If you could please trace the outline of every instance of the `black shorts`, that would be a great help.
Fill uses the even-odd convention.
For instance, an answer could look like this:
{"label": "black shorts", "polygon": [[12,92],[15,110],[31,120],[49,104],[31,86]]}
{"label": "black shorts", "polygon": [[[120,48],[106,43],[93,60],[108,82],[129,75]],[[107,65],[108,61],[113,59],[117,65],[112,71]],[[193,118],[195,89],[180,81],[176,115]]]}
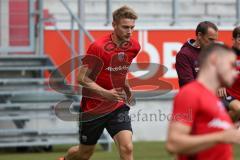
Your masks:
{"label": "black shorts", "polygon": [[232,96],[227,93],[227,96],[221,99],[222,101],[222,102],[228,111],[229,111],[229,105],[232,101],[236,99],[236,98]]}
{"label": "black shorts", "polygon": [[123,130],[128,130],[132,132],[131,121],[129,114],[129,112],[130,108],[126,105],[124,105],[122,106],[110,113],[104,116],[94,120],[86,122],[80,122],[79,125],[79,135],[80,143],[86,145],[95,145],[102,134],[105,127],[112,138],[119,132]]}

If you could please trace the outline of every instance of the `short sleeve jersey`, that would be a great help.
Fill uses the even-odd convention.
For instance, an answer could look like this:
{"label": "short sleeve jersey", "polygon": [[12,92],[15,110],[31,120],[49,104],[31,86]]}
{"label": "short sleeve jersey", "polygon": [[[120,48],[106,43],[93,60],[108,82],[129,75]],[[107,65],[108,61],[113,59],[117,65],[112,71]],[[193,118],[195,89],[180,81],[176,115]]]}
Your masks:
{"label": "short sleeve jersey", "polygon": [[[172,121],[177,121],[182,123],[191,127],[191,135],[202,135],[206,134],[225,130],[231,128],[233,124],[224,107],[220,100],[216,96],[215,94],[205,88],[202,84],[197,81],[194,81],[184,86],[176,96],[174,100],[173,118]],[[233,160],[232,153],[232,146],[229,144],[217,144],[212,147],[208,149],[199,152],[199,153],[192,155],[178,155],[178,160],[193,160],[191,159],[198,160]]]}
{"label": "short sleeve jersey", "polygon": [[[130,41],[126,41],[118,46],[112,41],[112,34],[107,34],[109,35],[103,37],[92,43],[87,51],[86,56],[82,60],[82,65],[86,65],[91,71],[89,77],[91,79],[97,83],[100,86],[105,89],[110,90],[114,88],[124,88],[125,82],[129,67],[133,60],[137,55],[140,50],[140,46],[138,42],[134,39],[130,39]],[[123,102],[112,101],[108,101],[102,98],[98,95],[96,95],[89,90],[85,88],[83,90],[83,96],[81,106],[84,111],[89,111],[91,110],[96,113],[102,113],[111,112],[124,104]]]}

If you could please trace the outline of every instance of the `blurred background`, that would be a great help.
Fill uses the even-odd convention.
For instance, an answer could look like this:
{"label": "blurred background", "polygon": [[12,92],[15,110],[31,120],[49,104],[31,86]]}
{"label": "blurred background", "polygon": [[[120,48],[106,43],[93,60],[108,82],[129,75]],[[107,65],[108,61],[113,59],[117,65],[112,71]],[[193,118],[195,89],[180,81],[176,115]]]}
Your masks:
{"label": "blurred background", "polygon": [[[240,0],[0,0],[0,160],[18,159],[29,160],[57,159],[57,157],[64,155],[69,146],[78,144],[78,123],[75,119],[63,120],[55,111],[56,105],[63,101],[69,103],[63,103],[64,113],[76,116],[79,106],[81,96],[76,88],[77,69],[81,63],[79,56],[83,56],[92,41],[112,31],[112,11],[124,5],[128,5],[138,13],[139,18],[136,22],[135,30],[133,37],[139,41],[141,46],[141,51],[134,61],[137,71],[130,72],[128,76],[138,103],[131,108],[130,114],[134,133],[135,159],[147,160],[168,159],[174,158],[164,151],[164,145],[168,122],[171,117],[172,101],[179,88],[175,68],[175,56],[185,41],[195,37],[195,27],[201,21],[210,20],[219,26],[219,41],[231,46],[231,30],[240,23]],[[92,159],[99,160],[118,159],[116,148],[106,131],[99,140],[98,148]],[[237,145],[235,149],[236,159],[240,159],[240,149]],[[160,64],[157,68],[151,68],[150,64]],[[144,62],[149,65],[137,65]],[[135,86],[136,81],[142,85]],[[187,110],[185,116],[189,116]]]}

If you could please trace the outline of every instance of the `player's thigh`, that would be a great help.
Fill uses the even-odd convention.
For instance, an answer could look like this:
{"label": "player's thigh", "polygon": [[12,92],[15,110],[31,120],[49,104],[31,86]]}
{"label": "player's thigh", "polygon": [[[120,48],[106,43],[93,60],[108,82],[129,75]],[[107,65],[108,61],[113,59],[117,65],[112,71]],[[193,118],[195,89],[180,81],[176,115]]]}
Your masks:
{"label": "player's thigh", "polygon": [[132,142],[132,132],[128,130],[123,130],[119,132],[113,137],[115,143],[118,145],[125,145],[130,144],[131,146]]}
{"label": "player's thigh", "polygon": [[131,121],[129,114],[129,107],[125,105],[116,110],[110,114],[106,125],[106,128],[108,132],[111,136],[113,138],[120,132],[125,130],[132,134],[132,130]]}
{"label": "player's thigh", "polygon": [[116,145],[120,153],[130,153],[128,154],[132,153],[133,149],[132,136],[132,132],[128,130],[123,130],[119,132],[113,137],[113,138]]}
{"label": "player's thigh", "polygon": [[114,140],[116,144],[119,149],[122,148],[130,151],[132,148],[132,133],[131,120],[129,115],[129,111],[130,109],[128,106],[124,105],[113,112],[109,117],[109,119],[107,123],[106,128],[109,133]]}
{"label": "player's thigh", "polygon": [[240,101],[236,99],[232,100],[229,104],[230,111],[231,110],[232,110],[236,112],[240,113]]}
{"label": "player's thigh", "polygon": [[93,146],[95,145],[102,134],[106,124],[106,117],[102,117],[91,121],[85,122],[80,122],[79,125],[79,132],[80,146],[83,146],[83,148],[90,148],[87,146]]}

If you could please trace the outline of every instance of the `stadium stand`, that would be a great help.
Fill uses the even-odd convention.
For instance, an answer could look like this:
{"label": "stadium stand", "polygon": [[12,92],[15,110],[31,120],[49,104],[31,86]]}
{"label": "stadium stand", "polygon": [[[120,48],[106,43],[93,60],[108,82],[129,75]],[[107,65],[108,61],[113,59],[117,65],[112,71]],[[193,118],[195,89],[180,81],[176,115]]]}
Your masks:
{"label": "stadium stand", "polygon": [[[38,27],[31,26],[30,21],[37,16],[31,17],[32,13],[37,11],[32,8],[37,2],[25,0],[19,1],[9,1],[5,0],[0,3],[2,8],[5,4],[10,7],[7,13],[5,9],[5,13],[1,15],[10,23],[1,28],[1,33],[8,31],[10,35],[6,34],[4,38],[8,37],[9,44],[5,44],[1,43],[0,50],[0,118],[0,148],[19,147],[38,147],[47,150],[51,150],[51,145],[66,144],[78,144],[78,124],[76,121],[66,122],[59,126],[60,121],[54,112],[54,108],[57,103],[63,100],[69,100],[74,102],[73,107],[74,111],[78,112],[80,101],[80,96],[67,95],[53,90],[49,85],[49,75],[53,72],[59,76],[58,78],[52,78],[50,82],[62,85],[66,84],[62,75],[61,71],[58,70],[54,63],[47,55],[43,54],[39,55],[35,47],[31,48],[31,44],[35,43],[35,39],[31,39],[34,36],[39,32]],[[99,142],[102,146],[104,150],[111,150],[111,142],[108,135],[104,133]],[[30,30],[34,30],[34,34],[32,36]],[[69,89],[68,93],[72,92],[71,88]],[[34,25],[38,26],[38,21]],[[5,14],[10,13],[9,16]]]}

